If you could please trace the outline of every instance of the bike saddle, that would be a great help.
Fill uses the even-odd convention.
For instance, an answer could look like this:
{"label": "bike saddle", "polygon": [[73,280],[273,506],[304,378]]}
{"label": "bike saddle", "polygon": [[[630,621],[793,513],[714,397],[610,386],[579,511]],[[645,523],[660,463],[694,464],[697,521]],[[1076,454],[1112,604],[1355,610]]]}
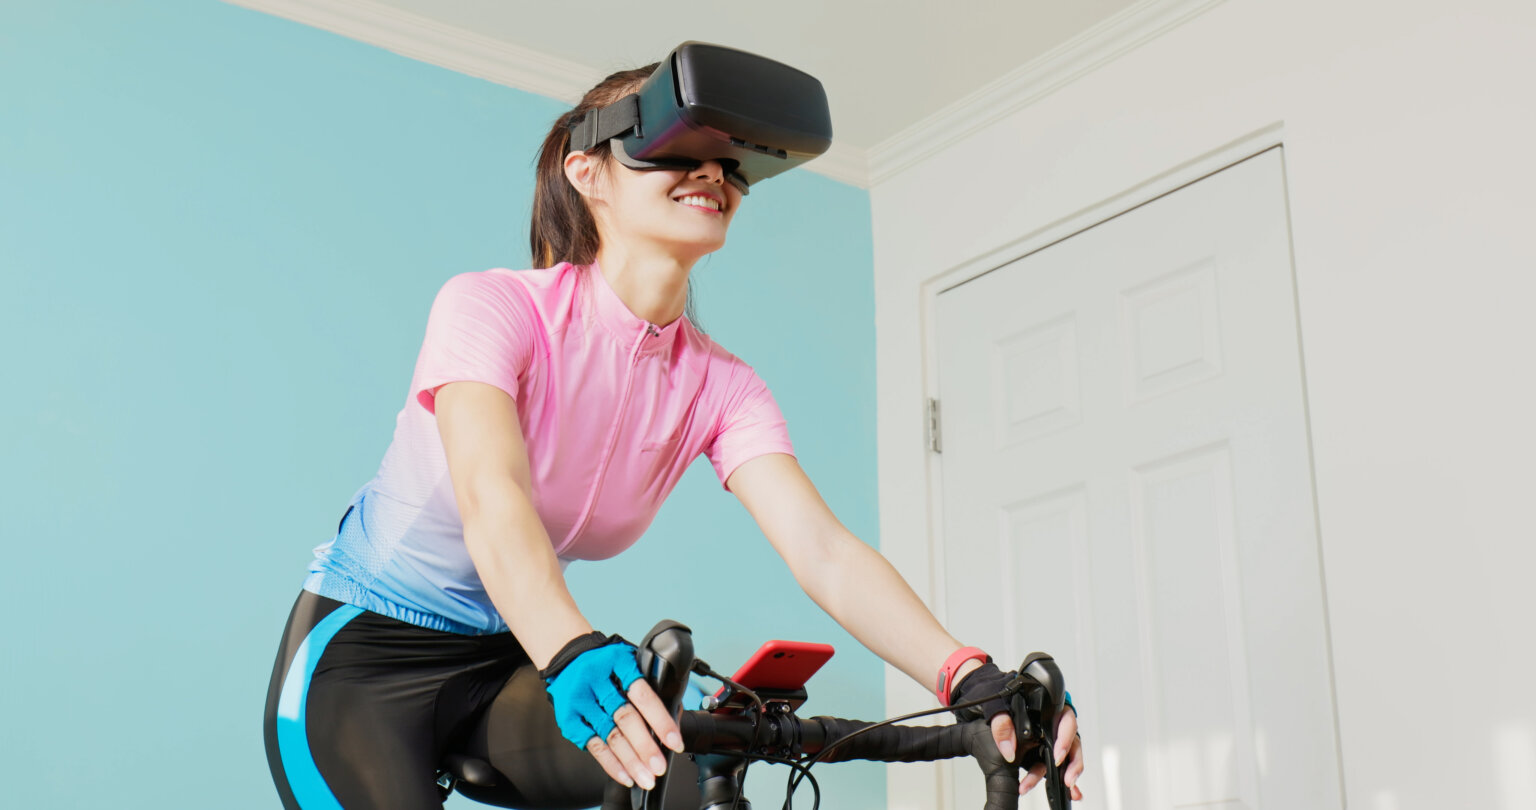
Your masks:
{"label": "bike saddle", "polygon": [[447,755],[439,766],[441,770],[451,775],[456,779],[475,785],[488,787],[496,784],[496,772],[486,761],[480,758],[462,754],[453,753]]}

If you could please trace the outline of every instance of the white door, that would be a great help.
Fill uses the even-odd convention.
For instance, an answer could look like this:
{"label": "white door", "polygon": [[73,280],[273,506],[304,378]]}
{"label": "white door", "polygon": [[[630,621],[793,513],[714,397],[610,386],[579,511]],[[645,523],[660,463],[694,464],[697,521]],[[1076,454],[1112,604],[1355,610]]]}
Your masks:
{"label": "white door", "polygon": [[[1055,655],[1082,710],[1089,769],[1082,807],[1112,810],[1325,810],[1342,806],[1281,151],[1275,148],[940,294],[937,307],[942,496],[942,562],[946,619],[957,638],[990,650],[1010,667],[1037,648]],[[980,808],[983,792],[970,764],[945,775],[953,808]],[[1024,807],[1047,807],[1039,791]]]}

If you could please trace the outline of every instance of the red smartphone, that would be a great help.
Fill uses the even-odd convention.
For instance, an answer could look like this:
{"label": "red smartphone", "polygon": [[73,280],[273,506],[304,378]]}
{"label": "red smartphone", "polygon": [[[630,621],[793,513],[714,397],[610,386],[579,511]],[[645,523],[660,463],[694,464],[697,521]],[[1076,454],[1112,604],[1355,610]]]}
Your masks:
{"label": "red smartphone", "polygon": [[[732,679],[744,686],[754,690],[778,690],[789,691],[801,689],[809,679],[835,652],[831,645],[816,643],[773,640],[763,644],[735,674]],[[746,703],[746,697],[739,695],[726,696],[730,687],[723,687],[715,696],[726,703]]]}

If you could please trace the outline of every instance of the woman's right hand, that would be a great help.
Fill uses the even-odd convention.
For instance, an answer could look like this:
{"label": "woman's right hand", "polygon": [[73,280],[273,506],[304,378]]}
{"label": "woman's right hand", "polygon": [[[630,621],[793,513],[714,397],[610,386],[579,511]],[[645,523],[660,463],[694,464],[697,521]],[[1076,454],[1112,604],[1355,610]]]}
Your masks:
{"label": "woman's right hand", "polygon": [[569,641],[542,672],[562,735],[591,754],[611,778],[627,786],[638,784],[649,791],[655,784],[655,777],[665,773],[665,759],[655,741],[659,737],[672,751],[682,751],[681,736],[675,721],[637,668],[634,646],[616,637],[609,638],[593,632]]}
{"label": "woman's right hand", "polygon": [[682,752],[682,741],[676,722],[668,714],[665,706],[648,683],[643,679],[636,681],[627,692],[629,701],[614,713],[615,728],[604,742],[594,735],[585,747],[612,778],[628,786],[637,783],[647,791],[655,787],[655,777],[665,773],[665,759],[656,743],[657,737],[675,752]]}

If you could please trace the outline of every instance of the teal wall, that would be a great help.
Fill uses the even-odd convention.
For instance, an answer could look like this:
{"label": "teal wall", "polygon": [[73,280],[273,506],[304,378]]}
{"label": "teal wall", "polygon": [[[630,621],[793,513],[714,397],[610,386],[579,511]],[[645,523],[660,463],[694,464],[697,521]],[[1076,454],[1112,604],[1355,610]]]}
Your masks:
{"label": "teal wall", "polygon": [[[313,546],[327,539],[349,494],[375,472],[402,404],[433,293],[456,272],[524,264],[534,148],[562,105],[281,19],[208,0],[146,3],[9,0],[0,5],[0,538],[0,596],[7,650],[0,658],[0,804],[18,808],[275,807],[261,744],[260,714],[278,636]],[[806,467],[838,514],[860,537],[876,542],[872,263],[868,194],[804,171],[759,186],[736,219],[728,247],[697,268],[701,321],[724,344],[756,366],[776,392]],[[577,564],[569,573],[580,604],[598,627],[637,636],[663,616],[692,623],[702,656],[731,668],[767,637],[831,641],[841,652],[816,681],[810,710],[875,718],[883,708],[880,667],[803,597],[743,511],[702,462],[691,470],[641,545],[611,564]],[[880,766],[827,766],[822,779],[828,807],[884,807]],[[752,780],[759,807],[776,807],[784,770],[765,766]]]}

